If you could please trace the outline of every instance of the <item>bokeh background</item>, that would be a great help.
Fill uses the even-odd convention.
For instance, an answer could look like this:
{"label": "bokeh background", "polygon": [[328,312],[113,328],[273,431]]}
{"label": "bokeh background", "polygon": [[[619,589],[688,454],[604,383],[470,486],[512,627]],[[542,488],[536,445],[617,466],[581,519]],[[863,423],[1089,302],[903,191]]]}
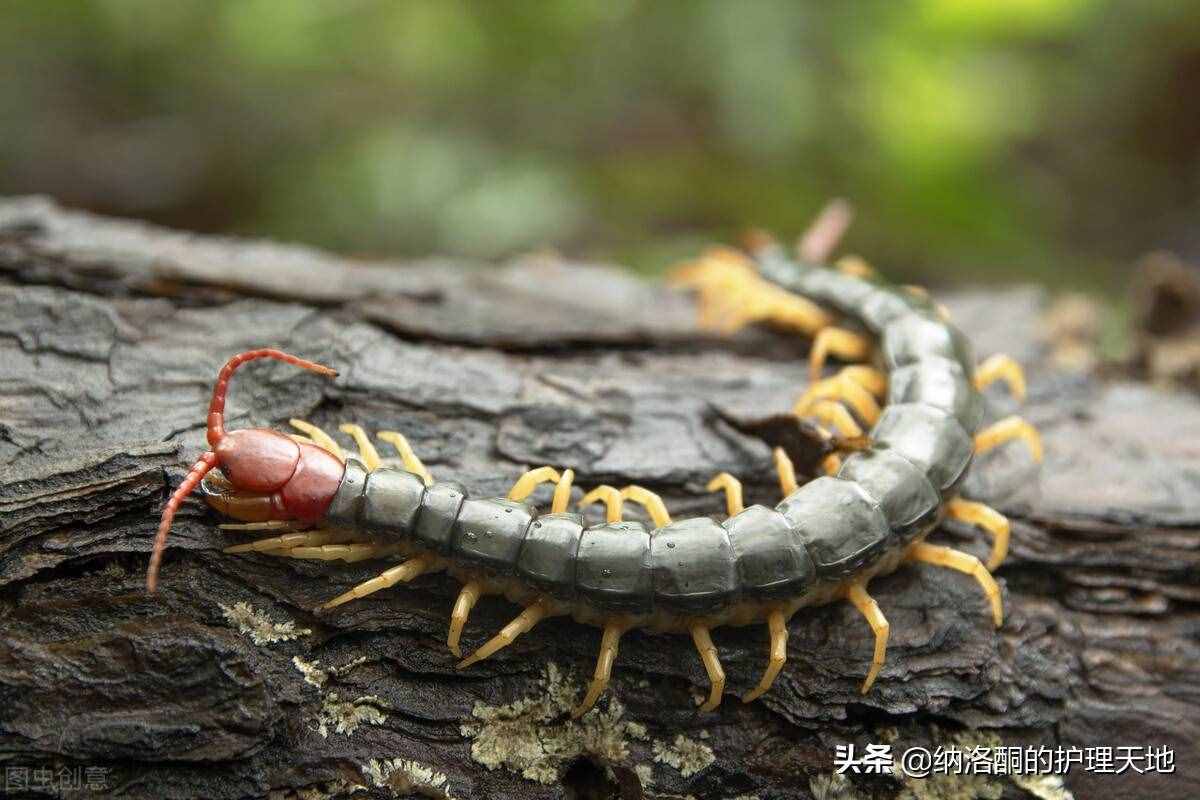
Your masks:
{"label": "bokeh background", "polygon": [[1159,247],[1194,256],[1200,245],[1200,3],[1162,0],[882,0],[842,3],[754,0],[577,0],[569,2],[174,0],[8,0],[0,11],[0,193],[47,193],[70,205],[192,229],[296,239],[356,254],[406,257],[437,252],[495,259],[533,249],[554,248],[568,255],[613,260],[654,275],[713,239],[730,241],[749,225],[794,235],[832,195],[850,198],[859,212],[848,243],[897,278],[934,282],[1025,280],[1118,292],[1137,257]]}

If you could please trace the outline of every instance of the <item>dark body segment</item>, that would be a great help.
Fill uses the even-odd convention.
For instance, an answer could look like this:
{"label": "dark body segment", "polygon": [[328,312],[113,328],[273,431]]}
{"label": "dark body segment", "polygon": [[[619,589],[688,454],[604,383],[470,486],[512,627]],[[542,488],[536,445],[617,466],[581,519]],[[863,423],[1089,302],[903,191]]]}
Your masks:
{"label": "dark body segment", "polygon": [[880,336],[880,349],[887,368],[891,370],[931,358],[949,359],[957,362],[970,377],[973,370],[974,358],[968,341],[955,327],[943,322],[915,312],[898,318],[888,323],[882,330]]}
{"label": "dark body segment", "polygon": [[468,564],[478,565],[502,573],[515,572],[522,544],[536,512],[530,504],[500,498],[480,499],[464,499],[454,528],[452,550],[456,558]]}
{"label": "dark body segment", "polygon": [[952,413],[967,432],[974,432],[979,426],[985,411],[982,396],[977,392],[962,366],[957,361],[943,358],[926,358],[894,370],[889,375],[888,404],[922,403]]}
{"label": "dark body segment", "polygon": [[576,561],[583,530],[582,518],[579,514],[559,513],[540,516],[531,525],[522,544],[517,561],[517,574],[537,588],[561,599],[572,599],[575,595]]}
{"label": "dark body segment", "polygon": [[610,614],[646,614],[658,609],[685,616],[712,614],[743,599],[780,600],[804,595],[819,586],[849,579],[892,549],[902,547],[928,532],[942,516],[942,501],[967,473],[973,454],[972,434],[983,419],[983,400],[972,384],[973,358],[968,343],[958,330],[942,321],[929,299],[844,273],[789,261],[781,250],[761,259],[765,278],[848,315],[848,322],[878,334],[882,365],[888,372],[888,401],[871,433],[872,447],[847,455],[837,476],[817,478],[796,490],[774,509],[752,505],[719,524],[705,517],[678,521],[651,533],[643,523],[632,521],[585,527],[579,514],[557,513],[538,517],[530,504],[501,499],[469,499],[462,485],[442,481],[425,488],[419,476],[391,467],[368,474],[360,461],[351,458],[325,518],[332,524],[360,528],[385,542],[403,537],[464,564],[518,577],[532,589],[561,600],[582,602]]}
{"label": "dark body segment", "polygon": [[825,475],[795,490],[776,509],[786,518],[793,531],[804,541],[819,578],[842,579],[873,561],[884,552],[891,532],[884,514],[877,501],[855,482]]}
{"label": "dark body segment", "polygon": [[838,474],[838,478],[854,481],[877,501],[893,534],[901,541],[906,543],[930,529],[937,521],[940,502],[940,496],[921,469],[895,451],[881,448],[873,448],[849,455]]}
{"label": "dark body segment", "polygon": [[410,536],[420,510],[425,488],[423,481],[416,475],[403,470],[391,468],[380,468],[367,475],[361,510],[361,523],[364,530],[383,541],[394,541]]}
{"label": "dark body segment", "polygon": [[890,288],[878,286],[851,311],[861,319],[864,324],[874,331],[883,331],[894,321],[910,316],[915,316],[914,312],[933,311],[928,300],[907,293],[901,294]]}
{"label": "dark body segment", "polygon": [[875,288],[869,282],[832,270],[810,268],[800,274],[794,282],[795,290],[813,300],[844,311],[853,312],[875,292]]}
{"label": "dark body segment", "polygon": [[601,524],[583,530],[576,562],[576,591],[579,596],[605,610],[635,613],[648,613],[653,608],[653,580],[650,559],[650,534],[642,523],[634,521]]}
{"label": "dark body segment", "polygon": [[325,519],[331,526],[352,529],[360,528],[363,497],[366,487],[368,473],[363,462],[355,458],[348,458],[345,463],[345,469],[342,480],[325,514]]}
{"label": "dark body segment", "polygon": [[706,516],[674,522],[654,532],[649,541],[655,606],[682,613],[703,613],[713,611],[735,601],[738,594],[738,577],[737,566],[727,530]]}
{"label": "dark body segment", "polygon": [[724,522],[736,560],[741,589],[745,597],[775,599],[802,594],[816,581],[816,569],[803,541],[792,529],[787,519],[778,511],[758,505],[747,508]]}
{"label": "dark body segment", "polygon": [[467,496],[466,488],[456,482],[434,482],[425,491],[420,512],[413,530],[413,537],[416,542],[442,554],[446,554],[451,551],[455,526],[461,508]]}
{"label": "dark body segment", "polygon": [[923,470],[931,483],[943,495],[952,490],[964,476],[973,457],[974,447],[972,438],[952,414],[929,405],[913,403],[886,406],[871,434],[876,446],[890,448]]}

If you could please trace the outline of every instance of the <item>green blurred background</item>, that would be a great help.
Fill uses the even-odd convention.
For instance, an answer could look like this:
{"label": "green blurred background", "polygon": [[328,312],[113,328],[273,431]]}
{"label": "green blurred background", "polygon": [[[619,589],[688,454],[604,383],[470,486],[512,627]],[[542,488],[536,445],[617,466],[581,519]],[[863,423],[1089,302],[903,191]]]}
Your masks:
{"label": "green blurred background", "polygon": [[749,225],[794,236],[832,195],[850,198],[860,212],[847,244],[895,277],[936,282],[1028,279],[1104,290],[1120,287],[1134,259],[1151,248],[1171,247],[1192,255],[1200,244],[1200,3],[1154,0],[934,0],[857,2],[580,0],[565,2],[174,0],[8,1],[0,12],[0,193],[45,192],[75,206],[192,229],[291,238],[361,255],[414,256],[435,252],[495,258],[549,246],[571,256],[611,259],[654,274],[713,239],[731,241]]}

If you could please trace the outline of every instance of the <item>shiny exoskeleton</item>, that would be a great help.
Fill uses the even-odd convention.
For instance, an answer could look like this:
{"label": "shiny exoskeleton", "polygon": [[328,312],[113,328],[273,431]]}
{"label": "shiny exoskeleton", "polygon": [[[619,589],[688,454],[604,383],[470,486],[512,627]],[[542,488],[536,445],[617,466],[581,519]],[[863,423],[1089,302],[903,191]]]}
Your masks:
{"label": "shiny exoskeleton", "polygon": [[[724,522],[702,517],[653,525],[617,518],[591,525],[577,512],[542,513],[524,498],[472,498],[461,483],[433,480],[414,456],[401,467],[382,464],[372,449],[370,459],[347,458],[335,470],[315,442],[299,442],[265,429],[224,433],[224,391],[234,367],[253,358],[279,358],[309,369],[324,368],[272,350],[237,355],[222,372],[210,412],[209,439],[213,450],[203,455],[165,510],[149,581],[152,589],[160,551],[175,508],[212,468],[222,468],[228,491],[205,484],[209,500],[223,512],[265,527],[294,523],[353,534],[363,544],[333,545],[335,557],[354,558],[401,552],[413,558],[327,604],[329,608],[435,569],[447,569],[466,584],[454,611],[450,647],[457,653],[458,632],[480,593],[502,593],[525,606],[523,614],[460,667],[490,655],[548,615],[565,614],[605,627],[601,663],[580,712],[589,708],[606,684],[620,633],[634,627],[691,632],[714,685],[706,709],[717,705],[725,681],[709,633],[711,627],[768,620],[772,634],[771,667],[749,699],[764,692],[782,665],[787,641],[783,623],[799,608],[846,597],[862,611],[876,632],[876,654],[864,692],[882,665],[888,625],[865,590],[867,580],[908,560],[926,560],[973,574],[988,593],[999,625],[999,591],[975,558],[921,542],[947,513],[980,524],[1007,540],[1007,523],[991,509],[955,498],[982,440],[976,437],[986,412],[968,340],[924,294],[899,289],[862,275],[790,259],[778,246],[759,247],[753,270],[763,282],[744,302],[767,309],[758,318],[816,330],[829,327],[824,311],[771,306],[778,290],[840,313],[874,338],[877,368],[886,376],[886,401],[861,446],[830,463],[827,474],[791,489],[778,505],[741,508],[740,489]],[[335,539],[323,533],[293,533],[255,545],[232,548],[306,557],[298,552]],[[986,444],[1031,433],[998,433]],[[840,332],[853,343],[860,334]]]}
{"label": "shiny exoskeleton", "polygon": [[951,325],[938,319],[929,303],[833,270],[765,259],[764,274],[795,292],[819,299],[855,317],[880,336],[882,356],[891,376],[888,404],[872,432],[870,448],[848,456],[837,475],[820,477],[798,488],[774,508],[754,505],[720,523],[705,517],[675,521],[654,531],[638,520],[585,526],[580,514],[539,515],[532,504],[500,498],[469,498],[462,484],[441,481],[426,487],[421,478],[400,468],[382,467],[371,473],[356,459],[347,460],[346,473],[325,517],[328,523],[361,530],[385,542],[411,542],[458,563],[517,578],[558,599],[585,602],[604,612],[710,614],[747,598],[765,600],[801,595],[825,581],[841,581],[877,560],[881,555],[923,536],[939,521],[942,502],[965,476],[974,452],[972,436],[982,416],[982,399],[971,381],[974,362],[966,339]]}

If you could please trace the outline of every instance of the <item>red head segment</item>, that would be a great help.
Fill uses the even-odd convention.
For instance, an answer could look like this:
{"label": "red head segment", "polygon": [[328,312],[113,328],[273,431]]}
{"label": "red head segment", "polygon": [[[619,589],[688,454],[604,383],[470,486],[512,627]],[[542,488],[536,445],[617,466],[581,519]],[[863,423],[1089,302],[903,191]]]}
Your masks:
{"label": "red head segment", "polygon": [[214,505],[234,506],[256,520],[296,520],[303,523],[314,522],[322,517],[339,485],[344,471],[342,462],[323,448],[300,442],[271,429],[246,429],[227,432],[224,425],[224,410],[229,381],[236,369],[246,362],[263,358],[271,358],[332,377],[337,375],[336,370],[274,349],[259,349],[241,353],[231,358],[220,371],[212,394],[207,423],[207,438],[210,450],[202,454],[168,501],[162,513],[147,574],[147,590],[154,593],[164,547],[175,513],[187,496],[192,493],[210,471],[218,467],[235,494],[218,496]]}

